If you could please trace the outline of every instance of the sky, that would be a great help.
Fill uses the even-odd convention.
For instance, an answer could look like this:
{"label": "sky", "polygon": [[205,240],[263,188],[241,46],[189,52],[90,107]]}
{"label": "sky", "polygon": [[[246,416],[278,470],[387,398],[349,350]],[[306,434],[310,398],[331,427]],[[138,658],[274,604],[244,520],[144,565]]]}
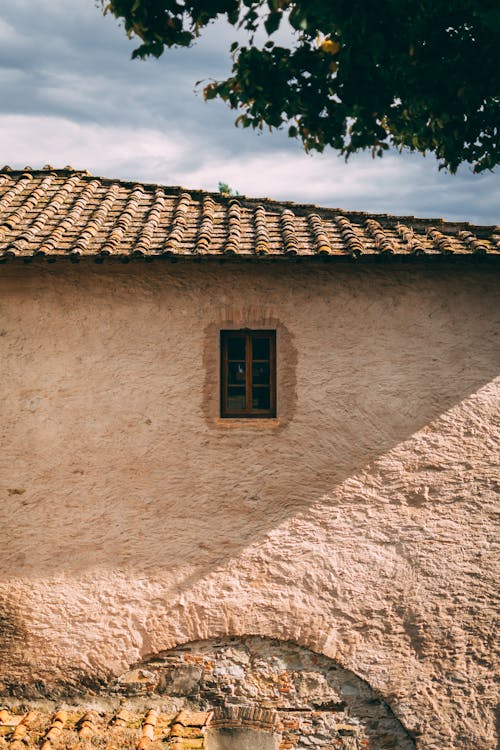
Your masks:
{"label": "sky", "polygon": [[205,102],[196,81],[224,78],[230,71],[229,46],[235,37],[234,30],[223,22],[212,25],[192,49],[170,50],[159,60],[131,61],[131,53],[138,41],[129,40],[115,17],[103,16],[97,0],[4,0],[0,5],[0,162],[15,168],[70,165],[101,176],[216,191],[221,180],[243,195],[373,212],[493,224],[500,223],[500,172],[474,175],[466,164],[454,175],[439,170],[435,157],[392,151],[379,160],[362,153],[346,162],[331,150],[321,154],[305,155],[299,142],[278,131],[259,133],[234,127],[235,113],[218,101]]}

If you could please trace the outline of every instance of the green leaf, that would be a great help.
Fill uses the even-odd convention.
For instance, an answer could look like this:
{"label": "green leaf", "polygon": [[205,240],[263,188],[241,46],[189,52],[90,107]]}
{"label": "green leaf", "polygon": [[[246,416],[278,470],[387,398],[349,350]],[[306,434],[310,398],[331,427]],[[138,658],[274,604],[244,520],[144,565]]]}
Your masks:
{"label": "green leaf", "polygon": [[159,57],[167,47],[189,47],[211,22],[223,16],[237,29],[275,34],[285,13],[295,33],[286,47],[268,41],[259,49],[254,37],[245,49],[235,41],[231,44],[232,70],[228,79],[205,86],[204,99],[220,98],[241,114],[240,125],[255,128],[287,126],[290,137],[298,137],[305,149],[321,151],[328,145],[346,156],[369,148],[377,157],[390,147],[433,152],[441,165],[453,172],[463,163],[469,162],[476,173],[496,167],[500,162],[498,127],[500,120],[500,12],[494,0],[440,0],[417,4],[410,0],[377,3],[361,0],[355,6],[342,0],[178,0],[100,0],[103,11],[122,20],[125,32],[141,39],[132,58]]}
{"label": "green leaf", "polygon": [[264,27],[269,35],[273,34],[278,28],[280,24],[282,16],[281,12],[271,12],[268,16],[264,23]]}

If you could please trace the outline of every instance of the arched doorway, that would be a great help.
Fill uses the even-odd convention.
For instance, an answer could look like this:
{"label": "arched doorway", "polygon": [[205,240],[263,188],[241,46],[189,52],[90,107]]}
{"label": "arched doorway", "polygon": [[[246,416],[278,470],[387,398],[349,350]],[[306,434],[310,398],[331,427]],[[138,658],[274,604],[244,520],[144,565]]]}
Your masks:
{"label": "arched doorway", "polygon": [[[206,728],[205,750],[276,750],[280,747],[292,750],[308,747],[326,750],[414,750],[416,744],[380,696],[365,682],[352,672],[341,667],[332,660],[293,643],[255,636],[227,637],[189,643],[147,658],[132,671],[148,675],[149,690],[182,703],[186,708],[210,711],[212,717]],[[133,682],[124,675],[118,684],[125,693],[135,689]]]}

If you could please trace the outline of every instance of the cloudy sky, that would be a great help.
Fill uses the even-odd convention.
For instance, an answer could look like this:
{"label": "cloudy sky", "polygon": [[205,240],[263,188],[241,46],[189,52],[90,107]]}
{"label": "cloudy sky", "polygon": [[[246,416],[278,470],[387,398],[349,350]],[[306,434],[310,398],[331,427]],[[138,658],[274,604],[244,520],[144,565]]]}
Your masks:
{"label": "cloudy sky", "polygon": [[500,171],[475,176],[465,165],[456,176],[438,171],[436,159],[409,154],[390,153],[381,160],[362,154],[346,163],[332,152],[306,156],[297,141],[290,140],[283,131],[261,134],[234,128],[234,115],[222,102],[206,102],[194,91],[196,80],[223,77],[229,72],[229,47],[235,32],[223,23],[214,25],[192,49],[167,52],[160,60],[130,61],[133,45],[113,17],[103,17],[95,0],[9,0],[0,4],[0,161],[15,167],[51,165],[59,167],[69,164],[108,177],[216,190],[220,180],[249,196],[310,202],[348,209],[494,223],[500,222]]}

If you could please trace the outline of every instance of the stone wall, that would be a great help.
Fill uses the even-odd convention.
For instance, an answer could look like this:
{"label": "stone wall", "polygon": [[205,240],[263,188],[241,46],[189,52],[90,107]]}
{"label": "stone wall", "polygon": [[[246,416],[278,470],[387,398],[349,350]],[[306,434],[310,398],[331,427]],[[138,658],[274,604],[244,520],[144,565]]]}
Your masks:
{"label": "stone wall", "polygon": [[[359,676],[385,702],[421,750],[490,749],[495,745],[494,623],[498,449],[498,286],[493,265],[451,259],[366,264],[278,263],[204,263],[4,265],[0,273],[0,479],[5,542],[0,548],[1,692],[14,695],[60,695],[103,688],[143,658],[191,641],[252,634],[299,644]],[[279,414],[276,420],[221,420],[218,415],[218,330],[243,327],[277,329]]]}
{"label": "stone wall", "polygon": [[415,745],[384,701],[369,686],[353,673],[342,668],[330,659],[290,643],[256,637],[218,639],[187,644],[147,659],[122,676],[111,689],[128,696],[151,694],[186,699],[188,707],[203,711],[215,709],[211,739],[214,749],[225,748],[232,738],[236,750],[242,742],[242,750],[252,739],[255,750],[274,746],[282,750],[302,750],[315,747],[324,750],[413,750]]}

